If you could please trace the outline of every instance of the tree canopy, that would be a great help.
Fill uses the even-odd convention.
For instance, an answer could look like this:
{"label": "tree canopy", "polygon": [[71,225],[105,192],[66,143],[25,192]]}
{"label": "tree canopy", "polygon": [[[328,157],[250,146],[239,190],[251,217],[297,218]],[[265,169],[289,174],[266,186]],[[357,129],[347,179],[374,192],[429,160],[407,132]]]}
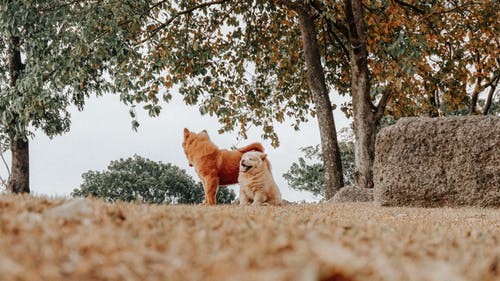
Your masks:
{"label": "tree canopy", "polygon": [[[146,2],[130,1],[121,5],[122,1],[109,1],[101,2],[52,0],[46,1],[2,0],[0,4],[0,141],[5,142],[13,154],[7,189],[13,192],[30,192],[29,183],[29,137],[33,135],[33,130],[39,129],[51,137],[68,131],[70,127],[69,105],[76,105],[81,111],[85,103],[85,99],[92,94],[117,93],[125,103],[131,107],[131,115],[134,115],[133,107],[138,103],[145,102],[150,115],[159,114],[158,98],[150,93],[151,84],[147,77],[143,76],[141,63],[145,60],[141,45],[131,43],[142,23],[137,12],[148,6]],[[133,124],[136,128],[139,124],[134,119]]]}
{"label": "tree canopy", "polygon": [[[197,182],[183,170],[173,165],[153,161],[136,155],[130,158],[111,161],[106,171],[89,171],[82,174],[83,182],[79,188],[73,190],[72,196],[78,196],[85,197],[91,195],[98,198],[103,198],[109,202],[114,202],[118,200],[128,202],[139,200],[143,203],[166,204],[198,204],[203,202],[204,191],[201,183]],[[226,188],[219,188],[216,201],[220,204],[228,204],[235,200],[235,192]]]}
{"label": "tree canopy", "polygon": [[[263,126],[265,136],[275,136],[272,130],[274,122],[282,122],[286,116],[295,120],[296,127],[315,111],[305,77],[303,52],[296,12],[281,4],[289,1],[221,1],[156,1],[143,14],[144,23],[136,42],[145,42],[149,60],[144,63],[144,77],[150,77],[155,85],[167,87],[163,90],[170,95],[173,85],[178,85],[186,103],[200,106],[200,112],[217,116],[222,126],[221,131],[239,128],[243,135],[250,124]],[[499,27],[496,18],[498,3],[494,1],[446,0],[424,2],[395,0],[391,1],[377,1],[364,5],[364,19],[367,30],[366,42],[368,50],[371,87],[370,94],[373,100],[388,99],[391,113],[397,117],[411,115],[428,114],[427,107],[431,105],[428,96],[438,87],[440,101],[449,107],[468,102],[478,77],[482,77],[478,90],[487,90],[493,86],[498,76],[498,38],[495,34]],[[317,32],[316,36],[323,60],[328,86],[341,95],[350,95],[350,83],[348,31],[342,1],[309,1]],[[348,116],[352,114],[351,105],[347,103],[342,106]],[[465,101],[456,96],[470,96]]]}
{"label": "tree canopy", "polygon": [[[114,3],[79,1],[69,2],[60,0],[36,1],[8,0],[0,3],[0,121],[2,133],[14,135],[18,138],[25,138],[32,133],[32,129],[40,129],[50,136],[66,132],[70,125],[69,105],[73,104],[82,109],[88,96],[92,94],[100,95],[109,92],[121,94],[123,100],[130,103],[148,100],[144,95],[144,89],[137,82],[141,81],[139,71],[141,65],[137,63],[139,58],[143,58],[140,47],[129,44],[129,37],[134,37],[134,32],[140,23],[132,17],[125,19],[113,16],[112,10],[116,9],[126,13],[127,5],[113,7]],[[16,53],[19,57],[20,69],[13,69],[12,60]],[[153,115],[159,110],[151,107]],[[129,98],[129,94],[134,95],[135,99]]]}

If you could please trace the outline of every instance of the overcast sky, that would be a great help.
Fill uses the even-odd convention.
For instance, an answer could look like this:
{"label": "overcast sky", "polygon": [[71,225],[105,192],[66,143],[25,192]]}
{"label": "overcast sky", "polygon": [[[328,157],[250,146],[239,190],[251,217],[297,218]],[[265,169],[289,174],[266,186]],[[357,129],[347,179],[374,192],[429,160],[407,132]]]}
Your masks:
{"label": "overcast sky", "polygon": [[[199,180],[193,168],[189,166],[181,146],[184,127],[197,132],[206,129],[212,141],[220,148],[240,147],[255,141],[262,142],[272,164],[272,171],[284,199],[291,201],[313,201],[319,199],[306,192],[298,192],[290,189],[282,176],[289,168],[292,162],[296,161],[301,154],[298,148],[319,144],[319,130],[315,118],[303,124],[298,132],[292,129],[289,122],[277,126],[276,130],[280,139],[280,147],[274,149],[268,140],[261,139],[260,128],[252,128],[248,135],[250,139],[244,140],[238,139],[236,132],[219,135],[217,131],[220,127],[215,117],[201,116],[197,107],[187,107],[177,95],[169,104],[164,105],[160,117],[150,118],[144,110],[137,110],[140,127],[136,133],[131,128],[131,120],[128,113],[128,107],[121,103],[116,95],[107,95],[102,97],[89,99],[83,111],[72,110],[72,123],[70,132],[50,139],[40,132],[30,143],[30,169],[31,190],[33,194],[55,196],[67,196],[82,183],[81,174],[89,170],[105,170],[110,161],[130,157],[136,154],[157,161],[174,164],[187,171],[195,180]],[[349,122],[340,110],[334,112],[337,129],[348,126]],[[5,166],[0,171],[5,175]],[[231,186],[235,191],[237,191],[237,186]]]}

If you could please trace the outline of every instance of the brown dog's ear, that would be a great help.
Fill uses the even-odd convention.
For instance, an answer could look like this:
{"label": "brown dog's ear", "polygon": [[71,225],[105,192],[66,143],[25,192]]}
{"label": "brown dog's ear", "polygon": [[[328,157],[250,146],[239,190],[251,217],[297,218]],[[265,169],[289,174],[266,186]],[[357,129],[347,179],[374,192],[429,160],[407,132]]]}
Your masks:
{"label": "brown dog's ear", "polygon": [[186,128],[184,128],[184,137],[187,137],[189,135],[190,131]]}
{"label": "brown dog's ear", "polygon": [[208,135],[208,132],[205,130],[203,130],[199,133],[202,134]]}
{"label": "brown dog's ear", "polygon": [[260,156],[262,160],[265,160],[267,156],[267,154],[263,153],[262,152]]}

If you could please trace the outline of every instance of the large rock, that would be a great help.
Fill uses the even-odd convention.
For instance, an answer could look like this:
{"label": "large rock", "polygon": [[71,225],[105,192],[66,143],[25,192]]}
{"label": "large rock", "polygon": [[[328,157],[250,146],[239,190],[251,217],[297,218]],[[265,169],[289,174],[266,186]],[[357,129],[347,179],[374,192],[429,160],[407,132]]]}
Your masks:
{"label": "large rock", "polygon": [[401,120],[395,125],[383,129],[377,137],[374,170],[374,200],[384,206],[409,206],[426,207],[461,206],[500,207],[500,117],[490,116],[470,116],[466,117],[428,118],[406,118]]}

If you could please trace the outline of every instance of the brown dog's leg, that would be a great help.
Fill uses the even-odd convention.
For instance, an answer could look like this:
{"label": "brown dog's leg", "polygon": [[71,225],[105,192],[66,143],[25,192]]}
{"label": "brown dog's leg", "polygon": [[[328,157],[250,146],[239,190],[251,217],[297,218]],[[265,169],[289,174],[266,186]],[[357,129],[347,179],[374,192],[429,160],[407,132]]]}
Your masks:
{"label": "brown dog's leg", "polygon": [[215,205],[216,203],[216,193],[219,185],[219,181],[218,177],[211,177],[206,181],[205,192],[205,204],[211,205]]}

